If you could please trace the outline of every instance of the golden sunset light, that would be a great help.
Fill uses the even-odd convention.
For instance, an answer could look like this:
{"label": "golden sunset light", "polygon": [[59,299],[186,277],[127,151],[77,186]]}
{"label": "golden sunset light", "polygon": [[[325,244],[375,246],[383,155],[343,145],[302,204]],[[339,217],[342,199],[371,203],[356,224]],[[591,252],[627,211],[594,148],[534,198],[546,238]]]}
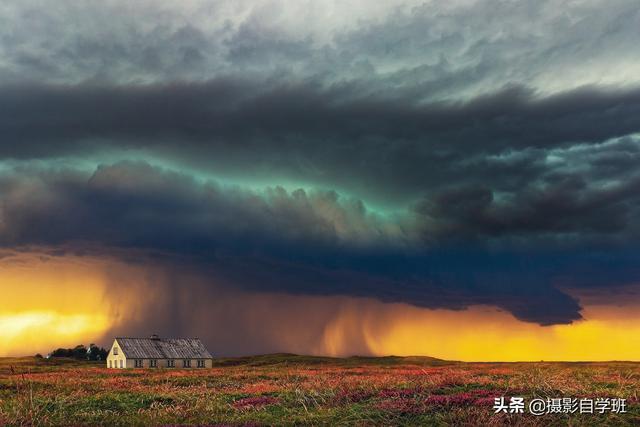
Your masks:
{"label": "golden sunset light", "polygon": [[476,307],[460,311],[418,309],[406,306],[392,306],[366,310],[363,316],[353,315],[342,316],[332,322],[325,335],[326,349],[336,355],[349,355],[349,337],[340,335],[340,331],[349,330],[347,323],[356,322],[362,329],[371,353],[377,355],[426,355],[451,360],[474,361],[571,361],[640,360],[640,314],[630,317],[628,311],[597,307],[587,307],[584,311],[585,320],[577,321],[570,325],[539,326],[519,321],[509,314],[487,307]]}
{"label": "golden sunset light", "polygon": [[51,350],[68,343],[83,343],[97,338],[101,338],[111,325],[108,316],[99,313],[79,314],[64,314],[54,311],[27,311],[15,313],[7,312],[0,315],[0,327],[3,332],[0,336],[0,356],[17,355],[26,355],[35,351],[41,351],[46,354],[46,350]]}
{"label": "golden sunset light", "polygon": [[[61,346],[70,346],[91,341],[99,342],[107,332],[128,317],[127,312],[132,305],[131,295],[122,294],[120,287],[109,287],[117,282],[127,267],[107,259],[98,259],[94,257],[58,257],[40,253],[12,253],[0,259],[0,280],[2,296],[0,300],[0,327],[3,332],[0,336],[0,356],[34,354],[38,352],[45,354],[49,351]],[[136,282],[136,273],[129,268],[130,279]]]}

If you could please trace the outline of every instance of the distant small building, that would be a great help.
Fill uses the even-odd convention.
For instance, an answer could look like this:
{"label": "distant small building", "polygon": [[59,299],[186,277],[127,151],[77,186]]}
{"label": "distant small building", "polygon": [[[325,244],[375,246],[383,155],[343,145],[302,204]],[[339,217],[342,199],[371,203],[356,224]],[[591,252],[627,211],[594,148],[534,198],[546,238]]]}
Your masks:
{"label": "distant small building", "polygon": [[107,357],[107,367],[114,369],[137,368],[211,368],[213,359],[199,338],[161,338],[156,335],[146,338],[116,337]]}

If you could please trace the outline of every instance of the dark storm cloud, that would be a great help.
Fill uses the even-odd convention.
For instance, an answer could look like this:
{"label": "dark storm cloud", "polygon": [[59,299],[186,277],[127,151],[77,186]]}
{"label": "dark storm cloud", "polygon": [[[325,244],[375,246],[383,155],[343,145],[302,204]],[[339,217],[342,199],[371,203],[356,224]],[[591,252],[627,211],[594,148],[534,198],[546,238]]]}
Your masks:
{"label": "dark storm cloud", "polygon": [[638,223],[640,203],[639,179],[637,177],[624,182],[602,188],[592,188],[580,175],[556,176],[540,188],[527,188],[506,200],[497,200],[490,188],[479,186],[468,186],[444,191],[417,204],[416,211],[427,216],[437,223],[432,229],[435,233],[468,238],[478,234],[482,236],[527,235],[535,237],[537,235],[571,234],[584,235],[613,235],[625,233],[624,239],[634,239],[638,237]]}
{"label": "dark storm cloud", "polygon": [[[146,149],[160,160],[177,152],[196,168],[206,162],[208,171],[241,170],[257,165],[295,180],[308,179],[324,188],[335,186],[388,201],[399,195],[410,201],[391,218],[369,212],[361,200],[340,198],[334,191],[290,192],[277,188],[258,193],[199,181],[188,174],[161,170],[144,163],[122,163],[98,168],[92,176],[64,169],[13,169],[4,174],[2,189],[2,245],[9,247],[27,245],[93,245],[164,252],[191,262],[230,286],[291,293],[363,296],[421,306],[461,309],[473,304],[494,304],[525,320],[542,324],[565,323],[581,318],[577,301],[554,286],[558,283],[599,288],[630,283],[640,276],[626,257],[600,264],[599,275],[581,273],[583,261],[604,244],[618,244],[623,254],[638,238],[639,177],[631,165],[640,157],[639,142],[629,134],[639,129],[640,91],[583,89],[548,97],[539,97],[520,87],[465,102],[422,104],[410,99],[380,99],[359,96],[357,88],[344,86],[265,84],[228,78],[203,83],[112,87],[35,85],[6,87],[0,100],[0,126],[9,144],[1,146],[5,156],[25,162],[77,156],[89,158],[102,150]],[[568,248],[558,262],[540,254],[558,247]],[[358,183],[369,186],[368,194]]]}
{"label": "dark storm cloud", "polygon": [[183,83],[135,86],[103,86],[99,85],[57,86],[33,84],[0,87],[1,130],[6,141],[21,144],[10,148],[4,143],[4,155],[60,154],[65,152],[59,145],[40,142],[45,138],[54,141],[119,137],[110,144],[154,144],[158,138],[180,137],[180,144],[191,139],[214,149],[221,148],[221,140],[236,143],[253,141],[257,148],[288,148],[288,140],[295,139],[295,145],[309,146],[320,140],[338,145],[346,139],[356,141],[378,138],[392,140],[400,146],[410,141],[432,148],[490,153],[530,147],[545,148],[579,142],[596,142],[640,130],[640,90],[584,88],[552,96],[542,97],[523,87],[513,87],[464,102],[421,103],[417,94],[399,99],[359,95],[357,86],[337,85],[326,87],[311,83],[261,82],[223,78],[203,83]]}
{"label": "dark storm cloud", "polygon": [[124,162],[108,166],[101,166],[90,176],[84,173],[64,170],[43,171],[33,168],[24,168],[2,175],[0,183],[2,231],[0,239],[5,246],[29,244],[62,244],[66,242],[83,241],[126,247],[136,247],[199,254],[217,250],[221,240],[220,250],[233,252],[235,241],[242,247],[252,241],[257,251],[265,244],[268,250],[287,250],[301,241],[320,249],[342,245],[353,247],[401,246],[412,237],[404,233],[401,220],[390,222],[368,212],[360,200],[341,197],[333,191],[305,191],[301,189],[289,192],[280,187],[268,188],[260,192],[244,190],[237,187],[224,187],[210,181],[200,182],[188,175],[160,169],[141,162]]}
{"label": "dark storm cloud", "polygon": [[[26,0],[0,8],[0,244],[6,248],[37,245],[60,251],[109,250],[166,255],[173,262],[183,262],[232,286],[292,293],[366,296],[430,307],[464,308],[472,304],[494,304],[521,319],[543,324],[566,323],[580,318],[580,305],[561,286],[607,290],[614,286],[639,282],[635,249],[639,235],[640,88],[637,47],[638,7],[634,1],[571,3],[553,0],[534,3],[485,0],[474,2],[336,2],[282,3],[274,1],[105,2],[85,7],[67,0],[46,8],[38,1]],[[240,185],[232,187],[204,180],[211,175]],[[118,162],[133,156],[148,162]],[[286,191],[272,183],[305,190]]]}
{"label": "dark storm cloud", "polygon": [[[108,87],[91,85],[73,86],[22,85],[0,88],[0,129],[5,143],[0,146],[0,155],[11,158],[44,158],[130,148],[154,150],[160,155],[182,158],[196,166],[234,172],[271,173],[275,171],[294,180],[300,179],[352,190],[357,194],[380,199],[404,197],[404,201],[417,198],[430,188],[461,179],[475,180],[501,191],[510,191],[538,178],[554,168],[543,162],[548,150],[580,144],[592,144],[640,131],[640,91],[586,88],[548,97],[540,97],[523,88],[511,88],[466,102],[422,104],[413,99],[389,99],[360,96],[356,87],[341,85],[323,88],[318,84],[291,84],[248,81],[226,78],[203,83]],[[609,170],[624,158],[609,156],[597,159],[601,170],[609,162]],[[505,160],[494,157],[520,151],[520,159]]]}
{"label": "dark storm cloud", "polygon": [[[599,258],[598,252],[575,248],[559,257],[534,250],[511,251],[500,250],[488,251],[481,246],[467,245],[467,249],[425,246],[413,235],[420,226],[411,218],[389,220],[368,212],[360,201],[341,198],[333,192],[286,191],[277,188],[258,193],[223,187],[211,182],[199,183],[188,176],[158,169],[142,163],[123,163],[110,166],[101,166],[91,177],[78,173],[25,170],[4,176],[0,182],[2,199],[0,243],[7,248],[34,245],[48,247],[97,247],[158,252],[170,262],[183,262],[231,287],[254,290],[303,294],[363,296],[391,302],[404,302],[423,307],[461,309],[473,304],[492,304],[511,312],[520,319],[544,324],[567,323],[580,318],[578,302],[554,286],[558,280],[567,285],[597,287],[629,283],[638,276],[637,259],[630,250],[617,249],[622,256]],[[474,209],[487,203],[485,198],[471,203]],[[611,273],[592,276],[593,265],[598,271]]]}

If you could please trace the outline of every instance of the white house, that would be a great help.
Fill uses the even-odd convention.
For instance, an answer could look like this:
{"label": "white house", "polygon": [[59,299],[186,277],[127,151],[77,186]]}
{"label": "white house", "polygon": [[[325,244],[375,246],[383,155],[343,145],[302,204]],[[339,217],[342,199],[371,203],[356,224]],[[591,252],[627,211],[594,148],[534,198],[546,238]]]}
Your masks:
{"label": "white house", "polygon": [[150,338],[140,338],[116,337],[107,357],[107,367],[115,369],[136,368],[211,368],[213,359],[211,355],[198,338],[161,338],[153,334]]}

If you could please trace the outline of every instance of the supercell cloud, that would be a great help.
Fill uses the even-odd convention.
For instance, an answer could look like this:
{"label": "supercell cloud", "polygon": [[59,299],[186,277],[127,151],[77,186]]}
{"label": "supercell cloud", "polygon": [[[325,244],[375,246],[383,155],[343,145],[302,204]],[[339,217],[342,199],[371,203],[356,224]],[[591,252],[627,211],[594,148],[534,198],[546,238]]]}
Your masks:
{"label": "supercell cloud", "polygon": [[[639,283],[640,189],[640,54],[638,35],[640,12],[635,1],[467,1],[433,2],[392,1],[372,6],[371,2],[197,1],[108,1],[97,4],[63,0],[6,2],[0,9],[0,245],[8,251],[38,247],[73,254],[89,252],[182,268],[234,290],[280,294],[356,296],[429,308],[464,309],[478,304],[496,306],[523,321],[546,325],[571,323],[582,318],[580,301],[568,290],[606,294]],[[186,278],[179,286],[190,289]]]}

